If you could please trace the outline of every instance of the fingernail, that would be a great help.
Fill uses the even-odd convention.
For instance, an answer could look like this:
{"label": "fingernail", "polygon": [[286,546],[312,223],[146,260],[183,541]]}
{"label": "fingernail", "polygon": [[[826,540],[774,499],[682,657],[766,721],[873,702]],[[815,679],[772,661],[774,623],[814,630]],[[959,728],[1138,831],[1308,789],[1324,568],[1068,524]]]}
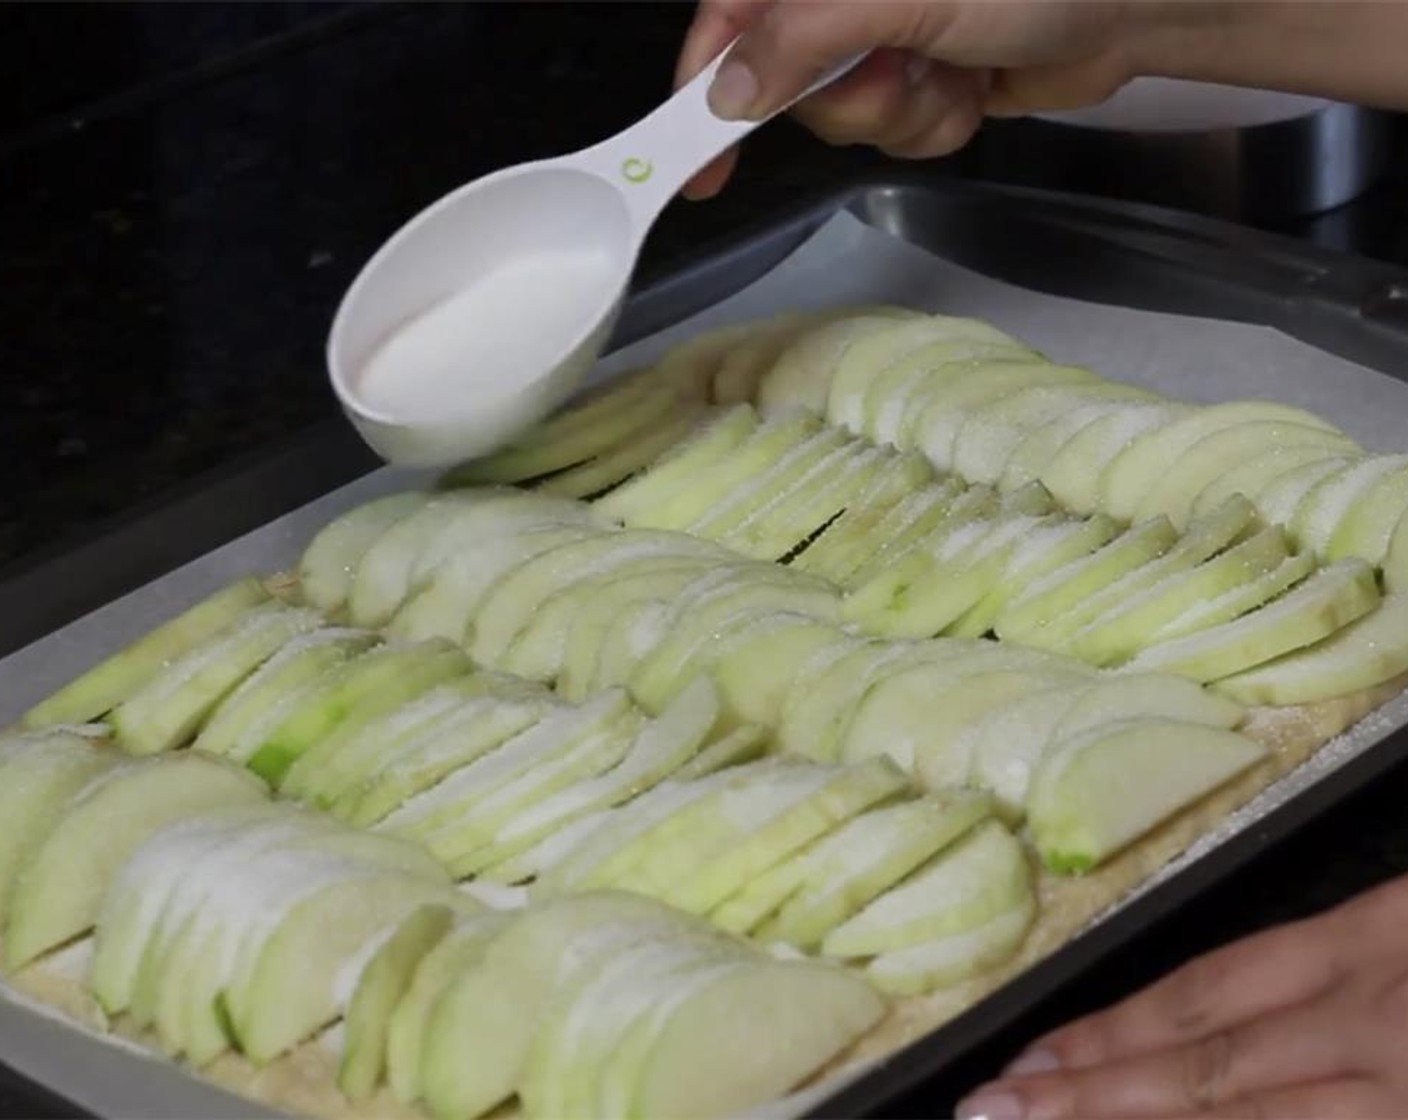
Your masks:
{"label": "fingernail", "polygon": [[736,120],[744,118],[758,96],[759,88],[756,77],[750,67],[741,60],[728,60],[722,66],[712,82],[708,94],[708,103],[715,115],[727,120]]}
{"label": "fingernail", "polygon": [[1024,1112],[1021,1100],[1013,1094],[1001,1091],[991,1092],[980,1090],[978,1093],[960,1102],[957,1109],[957,1120],[1023,1120]]}
{"label": "fingernail", "polygon": [[1019,1076],[1051,1072],[1060,1068],[1061,1063],[1056,1055],[1046,1050],[1036,1049],[1022,1053],[1002,1071],[1004,1076]]}

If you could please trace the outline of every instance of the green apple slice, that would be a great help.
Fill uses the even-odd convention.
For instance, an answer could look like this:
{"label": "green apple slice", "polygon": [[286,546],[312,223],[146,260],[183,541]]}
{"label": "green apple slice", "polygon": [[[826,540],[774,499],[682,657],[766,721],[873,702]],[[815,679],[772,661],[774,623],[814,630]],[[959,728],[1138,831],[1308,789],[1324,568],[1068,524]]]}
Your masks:
{"label": "green apple slice", "polygon": [[356,827],[373,826],[408,801],[458,769],[496,751],[543,719],[550,711],[548,704],[486,697],[468,701],[452,714],[432,721],[399,740],[394,751],[383,752],[359,772],[344,767],[338,781],[318,784],[313,790],[316,802]]}
{"label": "green apple slice", "polygon": [[843,969],[810,962],[769,962],[748,968],[724,971],[659,1017],[653,1043],[639,1068],[631,1115],[684,1118],[732,1115],[780,1096],[818,1070],[877,1023],[885,1015],[886,1003],[867,983]]}
{"label": "green apple slice", "polygon": [[1041,636],[1035,642],[1047,648],[1062,648],[1081,630],[1106,615],[1122,609],[1150,589],[1197,567],[1256,531],[1258,523],[1253,505],[1240,495],[1233,495],[1217,508],[1190,524],[1184,534],[1162,555],[1129,571],[1102,587],[1098,588],[1048,621]]}
{"label": "green apple slice", "polygon": [[[704,936],[703,923],[645,898],[611,891],[553,900],[521,911],[486,947],[476,966],[457,975],[436,1001],[424,1033],[421,1074],[424,1101],[431,1114],[441,1120],[461,1120],[483,1114],[515,1093],[544,1011],[554,993],[631,946],[675,937]],[[477,1061],[464,1062],[465,1054],[475,1054]]]}
{"label": "green apple slice", "polygon": [[1388,551],[1382,562],[1385,588],[1392,593],[1408,590],[1408,510],[1402,515],[1390,539]]}
{"label": "green apple slice", "polygon": [[469,627],[485,592],[506,573],[542,553],[569,543],[591,539],[600,535],[600,528],[584,525],[542,528],[488,539],[439,567],[424,586],[405,602],[385,627],[387,636],[408,642],[418,642],[437,638],[461,644],[468,640]]}
{"label": "green apple slice", "polygon": [[664,900],[696,914],[705,914],[754,878],[870,807],[900,793],[908,786],[904,774],[883,757],[840,771],[813,796],[771,820],[766,825],[739,841],[731,844],[675,882],[664,894]]}
{"label": "green apple slice", "polygon": [[292,908],[266,940],[246,988],[227,989],[235,1030],[243,1054],[258,1066],[269,1062],[338,1017],[347,1007],[346,981],[339,974],[346,970],[356,976],[356,965],[392,929],[421,906],[443,902],[466,906],[469,902],[451,889],[408,876],[382,873],[356,875],[326,888]]}
{"label": "green apple slice", "polygon": [[1166,577],[1129,599],[1123,607],[1103,614],[1070,638],[1069,653],[1094,665],[1107,666],[1129,659],[1152,642],[1154,635],[1189,609],[1238,589],[1278,568],[1290,555],[1284,530],[1276,525],[1189,570]]}
{"label": "green apple slice", "polygon": [[760,320],[722,327],[689,336],[667,350],[655,366],[653,376],[679,385],[686,397],[707,400],[711,398],[716,375],[727,355],[736,347],[744,345],[758,333],[768,329],[770,320]]}
{"label": "green apple slice", "polygon": [[147,755],[170,750],[189,742],[222,699],[288,642],[317,628],[323,620],[315,611],[270,605],[258,607],[203,644],[196,646],[171,663],[111,713],[115,738],[130,754]]}
{"label": "green apple slice", "polygon": [[1289,525],[1298,507],[1308,493],[1320,482],[1356,461],[1357,456],[1343,455],[1325,455],[1276,476],[1261,491],[1251,496],[1260,514],[1268,524]]}
{"label": "green apple slice", "polygon": [[1304,550],[1311,551],[1321,558],[1327,557],[1332,536],[1351,509],[1382,479],[1408,465],[1408,455],[1380,455],[1366,457],[1321,480],[1306,495],[1298,506],[1289,526],[1292,537]]}
{"label": "green apple slice", "polygon": [[[935,709],[941,715],[927,727],[897,722],[898,730],[908,744],[913,758],[912,768],[921,787],[927,790],[938,790],[960,784],[972,767],[972,742],[965,733],[979,724],[989,715],[1033,693],[1045,693],[1054,688],[1076,689],[1089,678],[1079,672],[1053,668],[994,670],[961,677],[952,685],[941,690],[934,698]],[[877,709],[859,714],[854,726],[858,733],[865,734],[866,720],[881,720],[887,714]],[[899,716],[913,716],[913,708]]]}
{"label": "green apple slice", "polygon": [[[1015,698],[1009,703],[988,713],[965,729],[955,752],[957,757],[968,759],[967,785],[990,792],[1002,817],[1011,823],[1019,822],[1025,811],[1025,800],[1032,770],[1052,739],[1054,727],[1087,690],[1098,686],[1093,684],[1080,688],[1048,688]],[[1192,682],[1182,682],[1197,690]]]}
{"label": "green apple slice", "polygon": [[1266,757],[1263,746],[1234,732],[1197,723],[1139,719],[1099,726],[1052,746],[1034,772],[1027,802],[1027,818],[1031,837],[1045,866],[1057,875],[1089,871],[1177,811],[1200,799]]}
{"label": "green apple slice", "polygon": [[1029,431],[1009,453],[997,484],[999,489],[1008,491],[1039,479],[1052,460],[1071,439],[1075,438],[1086,428],[1114,412],[1121,411],[1133,400],[1157,401],[1157,397],[1146,390],[1125,386],[1126,392],[1118,394],[1107,392],[1094,394]]}
{"label": "green apple slice", "polygon": [[827,420],[856,434],[869,434],[864,426],[868,393],[875,381],[892,366],[921,349],[936,343],[972,347],[977,351],[994,349],[1030,354],[1020,343],[980,320],[943,316],[929,316],[919,319],[899,322],[854,341],[838,358],[829,389],[826,410]]}
{"label": "green apple slice", "polygon": [[625,524],[634,524],[652,510],[658,509],[672,494],[713,470],[721,461],[731,456],[755,434],[759,427],[759,416],[751,406],[739,405],[721,412],[715,419],[701,427],[689,438],[650,467],[597,500],[593,505],[598,514]]}
{"label": "green apple slice", "polygon": [[453,467],[442,482],[442,486],[459,486],[489,483],[516,483],[565,470],[615,448],[630,439],[632,435],[664,420],[681,400],[680,386],[657,376],[652,369],[636,369],[611,381],[595,393],[535,426],[497,453]]}
{"label": "green apple slice", "polygon": [[1318,642],[1376,608],[1381,598],[1373,567],[1361,560],[1351,558],[1323,569],[1271,603],[1240,618],[1184,637],[1151,644],[1126,664],[1133,671],[1158,670],[1178,673],[1203,681],[1215,681]]}
{"label": "green apple slice", "polygon": [[437,640],[416,645],[380,647],[349,661],[315,683],[248,759],[249,768],[276,787],[292,781],[286,792],[297,796],[308,775],[316,774],[326,758],[334,755],[346,738],[365,725],[437,685],[468,674],[472,665],[461,650]]}
{"label": "green apple slice", "polygon": [[839,316],[841,312],[805,313],[792,312],[782,314],[756,324],[746,337],[724,352],[712,379],[712,401],[721,405],[753,402],[762,379],[791,344],[808,329]]}
{"label": "green apple slice", "polygon": [[953,379],[940,389],[925,395],[922,412],[915,422],[914,430],[917,446],[922,449],[936,469],[943,471],[955,468],[956,439],[966,420],[982,407],[1019,391],[1042,385],[1068,385],[1087,384],[1097,380],[1092,372],[1080,367],[1058,365],[1052,362],[1015,359],[974,363],[961,377]]}
{"label": "green apple slice", "polygon": [[1158,463],[1155,474],[1146,479],[1146,493],[1134,511],[1136,521],[1163,512],[1180,529],[1186,524],[1194,500],[1211,482],[1268,449],[1295,445],[1319,447],[1327,454],[1354,451],[1355,445],[1346,437],[1317,426],[1268,420],[1246,422],[1212,432],[1182,450],[1175,461]]}
{"label": "green apple slice", "polygon": [[710,675],[717,681],[726,728],[749,724],[771,727],[776,725],[786,696],[800,676],[800,668],[808,657],[817,652],[849,641],[842,629],[833,623],[797,615],[790,624],[759,632],[749,639],[730,647],[726,640],[708,661]]}
{"label": "green apple slice", "polygon": [[298,573],[300,592],[310,606],[328,613],[340,611],[349,599],[357,569],[368,548],[394,525],[415,512],[431,500],[430,493],[413,491],[391,494],[360,505],[336,518],[315,535],[300,559]]}
{"label": "green apple slice", "polygon": [[591,508],[581,503],[508,489],[493,488],[450,492],[439,497],[393,526],[369,547],[358,565],[349,602],[349,615],[355,624],[371,627],[385,625],[413,593],[429,582],[442,564],[490,541],[538,529],[587,524],[591,518]]}
{"label": "green apple slice", "polygon": [[1330,561],[1356,556],[1375,564],[1382,563],[1387,554],[1394,530],[1408,508],[1408,465],[1402,465],[1380,477],[1351,503],[1331,535],[1325,554]]}
{"label": "green apple slice", "polygon": [[612,744],[617,743],[624,723],[634,716],[625,693],[619,689],[599,695],[580,707],[562,707],[547,714],[544,718],[494,750],[451,772],[446,778],[403,803],[376,826],[383,831],[415,838],[427,838],[443,825],[463,824],[476,804],[486,811],[497,806],[492,797],[507,789],[516,789],[514,782],[528,773],[567,757],[582,743],[593,743],[604,733]]}
{"label": "green apple slice", "polygon": [[14,970],[90,929],[96,919],[103,892],[113,873],[146,838],[172,821],[210,809],[260,800],[267,796],[263,786],[242,771],[198,754],[115,765],[76,797],[45,838],[18,867],[12,884],[4,940],[7,965]]}
{"label": "green apple slice", "polygon": [[527,679],[546,682],[554,680],[560,673],[569,635],[576,619],[605,593],[619,604],[641,599],[668,599],[712,564],[704,558],[646,557],[637,562],[603,572],[593,572],[549,594],[538,603],[533,613],[512,640],[500,659],[502,671]]}
{"label": "green apple slice", "polygon": [[506,822],[498,831],[490,845],[480,853],[477,861],[493,879],[492,869],[496,864],[530,848],[555,830],[596,811],[618,805],[667,778],[698,753],[719,720],[718,690],[708,678],[701,678],[686,688],[659,717],[646,723],[619,764],[594,779],[567,788],[526,807]]}
{"label": "green apple slice", "polygon": [[472,628],[471,651],[477,662],[500,668],[507,651],[543,601],[583,580],[598,578],[629,569],[641,563],[688,559],[719,562],[728,558],[726,552],[717,545],[677,533],[634,530],[623,530],[565,544],[541,553],[504,574],[483,595]]}
{"label": "green apple slice", "polygon": [[812,481],[816,467],[827,461],[837,450],[854,446],[854,441],[843,432],[834,428],[824,427],[794,445],[764,469],[745,479],[689,523],[680,527],[686,532],[709,539],[719,539],[733,532],[763,509],[797,487]]}
{"label": "green apple slice", "polygon": [[871,383],[865,393],[861,431],[876,442],[896,446],[908,435],[916,403],[950,377],[960,375],[962,368],[969,363],[999,360],[1036,360],[1040,356],[1017,343],[1003,343],[973,339],[932,342],[906,355],[881,372]]}
{"label": "green apple slice", "polygon": [[0,737],[0,924],[8,911],[10,890],[14,877],[74,797],[114,763],[114,752],[101,749],[95,741],[104,730],[99,726],[88,728],[57,727],[49,730]]}
{"label": "green apple slice", "polygon": [[1380,686],[1408,670],[1408,597],[1400,593],[1387,595],[1376,609],[1321,641],[1250,669],[1218,680],[1215,689],[1245,703],[1279,706],[1307,704],[1353,694]]}
{"label": "green apple slice", "polygon": [[920,870],[880,896],[824,937],[821,948],[823,955],[845,959],[862,958],[923,943],[980,926],[1032,894],[1032,873],[1023,844],[999,822],[990,819],[975,825]]}
{"label": "green apple slice", "polygon": [[1003,478],[1008,461],[1020,444],[1038,429],[1062,416],[1087,405],[1148,397],[1146,391],[1127,386],[1096,381],[1039,385],[1013,392],[975,409],[964,421],[954,441],[954,468],[968,481],[996,485]]}
{"label": "green apple slice", "polygon": [[871,484],[886,465],[887,453],[860,443],[854,443],[837,449],[816,464],[798,484],[757,509],[733,530],[719,537],[720,543],[733,550],[759,559],[784,561],[805,547],[816,534]]}
{"label": "green apple slice", "polygon": [[294,637],[235,688],[216,708],[191,745],[192,749],[215,755],[232,756],[241,740],[271,708],[355,655],[366,651],[378,640],[374,634],[360,630],[325,627]]}
{"label": "green apple slice", "polygon": [[1113,539],[1120,530],[1117,524],[1106,515],[1098,514],[1083,520],[1052,520],[1035,527],[1012,550],[1001,573],[983,597],[950,625],[946,632],[950,637],[979,638],[991,632],[998,617],[1010,602],[1042,577],[1092,554]]}
{"label": "green apple slice", "polygon": [[271,602],[271,597],[259,581],[249,577],[227,586],[137,640],[31,708],[22,718],[22,725],[30,728],[83,723],[107,713],[138,692],[171,663],[204,644],[254,610]]}
{"label": "green apple slice", "polygon": [[838,581],[872,554],[882,525],[895,509],[914,494],[940,489],[949,500],[962,489],[957,480],[935,481],[932,469],[920,453],[908,452],[886,458],[863,492],[845,503],[845,508],[789,563],[793,569]]}
{"label": "green apple slice", "polygon": [[408,990],[418,965],[445,935],[453,924],[454,912],[445,906],[424,906],[411,913],[375,953],[360,974],[345,1016],[345,1041],[337,1078],[338,1089],[350,1100],[360,1100],[370,1096],[381,1082],[386,1072],[386,1048],[392,1013]]}
{"label": "green apple slice", "polygon": [[1226,429],[1250,423],[1298,424],[1318,428],[1337,435],[1339,430],[1306,410],[1270,401],[1240,400],[1202,407],[1173,423],[1139,438],[1109,463],[1101,479],[1101,505],[1105,511],[1120,520],[1132,521],[1148,494],[1151,486],[1196,443],[1208,436]]}
{"label": "green apple slice", "polygon": [[1091,513],[1099,510],[1100,480],[1106,466],[1137,438],[1166,426],[1190,411],[1189,407],[1165,404],[1137,403],[1113,410],[1081,429],[1058,450],[1044,466],[1038,477],[1059,504],[1076,513]]}
{"label": "green apple slice", "polygon": [[[680,782],[692,782],[723,770],[757,760],[766,753],[769,743],[769,730],[757,725],[746,725],[734,729],[696,753],[674,772],[674,778]],[[675,700],[680,702],[688,690]],[[702,677],[698,684],[707,679]]]}
{"label": "green apple slice", "polygon": [[436,1000],[457,974],[476,966],[490,941],[513,919],[508,913],[489,911],[480,914],[462,916],[427,953],[416,962],[407,988],[392,1011],[387,1025],[385,1057],[387,1082],[395,1099],[405,1104],[413,1104],[421,1095],[420,1068],[425,1042],[425,1030]]}
{"label": "green apple slice", "polygon": [[1163,627],[1152,636],[1151,643],[1160,643],[1190,635],[1240,618],[1256,610],[1304,581],[1318,569],[1315,560],[1309,552],[1291,555],[1274,569],[1213,599],[1193,606]]}
{"label": "green apple slice", "polygon": [[963,790],[954,790],[871,809],[826,837],[795,860],[803,877],[800,889],[787,896],[755,933],[761,941],[784,941],[807,951],[814,951],[832,931],[992,815],[993,804],[989,795]]}
{"label": "green apple slice", "polygon": [[1323,448],[1309,444],[1290,444],[1286,446],[1266,449],[1231,468],[1208,484],[1195,498],[1190,511],[1196,517],[1208,512],[1236,493],[1253,499],[1283,476],[1322,460],[1341,457],[1326,452]]}
{"label": "green apple slice", "polygon": [[897,997],[916,996],[952,986],[990,971],[1012,958],[1024,943],[1039,910],[1035,898],[1029,895],[1018,899],[1010,907],[979,926],[917,945],[880,954],[865,965],[864,977],[885,993]]}
{"label": "green apple slice", "polygon": [[669,415],[635,432],[623,434],[618,445],[576,466],[538,481],[534,492],[588,501],[608,491],[630,477],[647,468],[689,436],[711,411],[705,405],[676,403]]}
{"label": "green apple slice", "polygon": [[1160,516],[1134,526],[1092,553],[1055,570],[1031,583],[1023,593],[1009,602],[995,621],[994,628],[1000,639],[1037,645],[1052,621],[1103,588],[1166,553],[1177,542],[1177,533],[1166,517]]}
{"label": "green apple slice", "polygon": [[[844,586],[851,586],[861,578],[861,573],[881,571],[887,560],[899,557],[939,526],[948,515],[953,505],[968,493],[958,480],[952,478],[920,487],[875,518],[852,523],[828,541],[825,533],[816,543],[824,546],[820,554],[805,565],[796,564],[797,570],[806,570]],[[801,555],[805,558],[818,546],[814,546]]]}
{"label": "green apple slice", "polygon": [[923,511],[894,536],[882,540],[871,551],[870,557],[844,583],[854,594],[870,584],[865,596],[877,603],[884,603],[893,592],[886,577],[897,572],[901,582],[907,582],[906,569],[901,566],[907,557],[921,549],[930,551],[938,547],[958,529],[973,522],[991,520],[1003,511],[998,493],[990,487],[978,485],[962,490],[951,502],[941,501]]}
{"label": "green apple slice", "polygon": [[821,415],[825,414],[832,381],[837,365],[849,347],[869,335],[890,329],[900,320],[911,319],[928,323],[928,316],[904,308],[875,308],[859,313],[852,313],[808,330],[791,343],[761,380],[757,393],[758,409],[766,415],[775,415],[800,408]]}

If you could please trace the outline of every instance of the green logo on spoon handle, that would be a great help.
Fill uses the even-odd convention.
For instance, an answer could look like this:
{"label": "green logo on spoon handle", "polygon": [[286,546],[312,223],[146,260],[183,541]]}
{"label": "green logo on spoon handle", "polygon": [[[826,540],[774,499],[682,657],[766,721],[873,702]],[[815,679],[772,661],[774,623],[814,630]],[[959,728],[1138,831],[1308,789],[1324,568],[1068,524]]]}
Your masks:
{"label": "green logo on spoon handle", "polygon": [[649,161],[636,157],[630,157],[623,161],[621,168],[621,173],[628,182],[639,184],[647,181],[653,173],[653,166]]}

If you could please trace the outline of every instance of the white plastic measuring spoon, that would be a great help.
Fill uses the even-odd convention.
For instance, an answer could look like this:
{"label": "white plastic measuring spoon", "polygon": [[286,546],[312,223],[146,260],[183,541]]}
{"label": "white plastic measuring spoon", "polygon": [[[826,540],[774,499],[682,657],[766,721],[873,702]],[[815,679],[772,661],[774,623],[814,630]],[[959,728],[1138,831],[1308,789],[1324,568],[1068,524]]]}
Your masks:
{"label": "white plastic measuring spoon", "polygon": [[[488,453],[538,421],[570,395],[599,355],[613,328],[642,243],[661,210],[696,171],[765,122],[722,120],[707,106],[706,93],[731,44],[697,77],[644,119],[609,140],[566,156],[510,167],[470,183],[429,206],[398,231],[367,263],[342,300],[331,329],[326,355],[333,388],[345,412],[369,445],[390,463],[415,467],[441,466]],[[814,92],[849,72],[864,57],[858,54],[822,77],[800,96]]]}

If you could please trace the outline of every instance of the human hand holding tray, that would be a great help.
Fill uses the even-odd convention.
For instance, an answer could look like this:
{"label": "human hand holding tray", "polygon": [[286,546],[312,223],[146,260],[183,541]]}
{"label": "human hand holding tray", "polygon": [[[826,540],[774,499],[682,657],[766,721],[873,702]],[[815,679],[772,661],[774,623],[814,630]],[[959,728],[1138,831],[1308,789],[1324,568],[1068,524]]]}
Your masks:
{"label": "human hand holding tray", "polygon": [[[598,377],[651,363],[675,342],[720,325],[793,311],[891,302],[944,314],[978,316],[1060,363],[1087,365],[1108,378],[1146,385],[1175,400],[1209,402],[1253,395],[1301,406],[1338,425],[1370,450],[1393,450],[1408,387],[1266,329],[1079,303],[1015,288],[960,268],[843,215],[834,219],[767,276],[700,315],[612,356]],[[378,495],[424,484],[429,480],[383,470],[247,535],[0,662],[0,719],[6,723],[84,669],[234,578],[253,573],[268,575],[289,568],[315,533],[340,513]],[[960,991],[914,1001],[861,1045],[858,1055],[877,1058],[926,1031],[997,983],[1058,947],[1100,911],[1169,874],[1195,856],[1191,848],[1176,862],[1157,869],[1196,838],[1196,853],[1205,852],[1307,786],[1320,774],[1377,743],[1402,723],[1401,699],[1316,753],[1312,761],[1229,817],[1225,810],[1257,790],[1228,788],[1227,802],[1184,816],[1133,852],[1138,858],[1121,857],[1085,880],[1064,882],[1070,906],[1045,898],[1048,919],[1012,964]],[[215,1103],[203,1088],[164,1066],[130,1078],[109,1072],[89,1079],[83,1057],[40,1047],[28,1013],[6,1007],[4,1053],[9,1062],[97,1112],[154,1114],[169,1109],[184,1115],[208,1113]],[[282,1109],[337,1112],[336,1097],[284,1096],[271,1076],[258,1085],[231,1075],[228,1083]],[[803,1108],[829,1090],[813,1090],[794,1103]]]}

